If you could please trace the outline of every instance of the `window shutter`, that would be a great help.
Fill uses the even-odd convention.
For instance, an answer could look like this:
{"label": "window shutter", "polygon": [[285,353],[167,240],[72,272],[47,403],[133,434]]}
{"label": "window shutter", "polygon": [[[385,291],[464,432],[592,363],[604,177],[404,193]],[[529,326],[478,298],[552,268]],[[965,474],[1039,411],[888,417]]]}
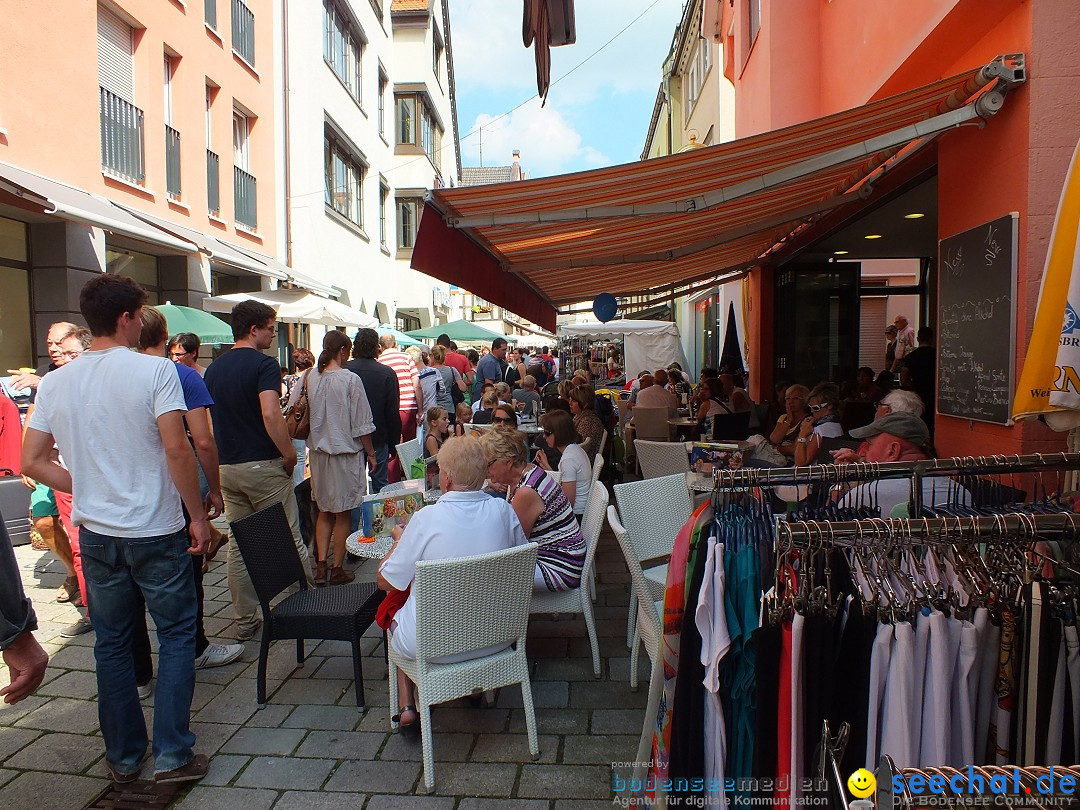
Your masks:
{"label": "window shutter", "polygon": [[885,358],[885,345],[884,330],[887,324],[887,297],[863,297],[860,301],[860,326],[859,365],[871,367],[877,373],[884,369]]}
{"label": "window shutter", "polygon": [[101,86],[130,103],[134,103],[134,82],[133,39],[131,27],[114,14],[99,6],[98,11],[98,51],[99,81]]}

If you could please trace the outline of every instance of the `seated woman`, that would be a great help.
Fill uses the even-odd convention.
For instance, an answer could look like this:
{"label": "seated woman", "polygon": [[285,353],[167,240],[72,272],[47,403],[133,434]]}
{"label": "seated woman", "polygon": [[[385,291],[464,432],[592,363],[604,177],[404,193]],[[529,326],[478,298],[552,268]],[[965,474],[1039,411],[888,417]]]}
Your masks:
{"label": "seated woman", "polygon": [[833,383],[821,383],[812,390],[808,398],[808,406],[812,415],[801,423],[796,444],[794,460],[796,467],[815,463],[820,452],[823,438],[836,438],[842,436],[844,432],[840,424],[839,415],[839,390]]}
{"label": "seated woman", "polygon": [[499,403],[498,397],[494,390],[489,390],[482,396],[480,408],[474,412],[471,420],[473,424],[491,424],[493,410]]}
{"label": "seated woman", "polygon": [[[573,421],[567,413],[560,411],[553,411],[542,416],[540,422],[547,445],[559,451],[560,455],[558,466],[563,490],[571,504],[580,525],[592,482],[592,467],[585,452],[577,442],[578,438]],[[547,471],[552,469],[546,455],[543,451],[538,451],[535,456],[535,462]]]}
{"label": "seated woman", "polygon": [[[396,525],[392,531],[396,542],[380,565],[377,577],[378,588],[385,591],[404,591],[411,587],[417,562],[477,555],[510,548],[527,542],[526,536],[514,510],[502,499],[491,498],[480,490],[484,483],[487,463],[484,450],[478,439],[466,436],[449,438],[441,448],[438,456],[443,494],[439,501],[416,512],[404,530]],[[416,658],[416,606],[412,592],[394,616],[390,626],[390,643],[397,654],[407,658]],[[400,705],[396,719],[403,728],[416,727],[419,717],[416,710],[415,685],[398,669]],[[488,655],[498,650],[489,648],[458,656],[452,660],[464,660]]]}
{"label": "seated woman", "polygon": [[794,459],[796,443],[803,420],[810,416],[810,412],[806,405],[809,392],[806,386],[797,384],[791,386],[786,390],[784,398],[785,406],[785,413],[781,414],[768,438],[770,443],[775,446],[780,453],[789,458]]}
{"label": "seated woman", "polygon": [[448,412],[443,407],[435,406],[427,409],[424,425],[424,439],[423,452],[425,460],[436,456],[449,434],[450,425]]}
{"label": "seated woman", "polygon": [[492,410],[490,422],[493,425],[505,425],[516,428],[517,426],[517,417],[516,410],[512,404],[504,403],[500,403]]}
{"label": "seated woman", "polygon": [[496,425],[481,438],[487,459],[487,477],[493,484],[507,489],[508,497],[526,535],[539,546],[534,584],[535,591],[568,590],[579,587],[586,554],[585,542],[579,525],[565,492],[539,465],[530,462],[524,435],[508,426]]}
{"label": "seated woman", "polygon": [[727,402],[722,381],[719,377],[703,379],[701,386],[704,390],[705,394],[697,413],[697,430],[704,440],[711,440],[713,433],[713,415],[732,414],[734,410],[731,405]]}
{"label": "seated woman", "polygon": [[605,428],[595,409],[595,395],[591,386],[583,385],[572,388],[569,393],[570,412],[573,416],[573,426],[583,443],[588,438],[588,443],[584,450],[591,464],[596,455],[605,432]]}

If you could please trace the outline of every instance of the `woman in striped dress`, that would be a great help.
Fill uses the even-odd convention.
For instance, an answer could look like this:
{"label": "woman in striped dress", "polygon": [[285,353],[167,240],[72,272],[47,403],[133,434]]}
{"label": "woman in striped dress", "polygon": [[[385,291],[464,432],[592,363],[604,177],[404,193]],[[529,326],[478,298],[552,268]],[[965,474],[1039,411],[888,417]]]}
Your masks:
{"label": "woman in striped dress", "polygon": [[487,475],[493,486],[506,488],[508,498],[528,538],[539,545],[534,584],[536,591],[561,591],[579,587],[586,554],[586,546],[580,527],[562,487],[539,466],[529,461],[525,435],[508,426],[496,425],[485,433],[482,439],[488,464]]}

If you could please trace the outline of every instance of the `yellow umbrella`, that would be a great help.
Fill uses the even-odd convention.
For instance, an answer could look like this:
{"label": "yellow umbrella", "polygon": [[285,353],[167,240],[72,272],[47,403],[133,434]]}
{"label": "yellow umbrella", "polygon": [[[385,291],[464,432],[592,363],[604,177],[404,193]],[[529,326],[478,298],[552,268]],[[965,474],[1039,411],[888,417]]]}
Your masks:
{"label": "yellow umbrella", "polygon": [[1077,248],[1080,231],[1080,142],[1071,160],[1059,204],[1047,253],[1034,326],[1013,404],[1013,419],[1044,417],[1047,424],[1055,430],[1066,431],[1080,426],[1080,271],[1080,253]]}

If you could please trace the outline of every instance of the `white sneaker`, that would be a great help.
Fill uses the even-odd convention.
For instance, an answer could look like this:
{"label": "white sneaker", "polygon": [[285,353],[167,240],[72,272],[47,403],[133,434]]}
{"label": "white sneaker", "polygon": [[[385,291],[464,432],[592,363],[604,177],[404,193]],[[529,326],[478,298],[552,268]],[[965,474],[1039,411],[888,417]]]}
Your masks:
{"label": "white sneaker", "polygon": [[209,644],[203,654],[195,659],[195,668],[200,669],[217,667],[229,664],[239,658],[245,650],[244,644],[233,644],[227,645]]}
{"label": "white sneaker", "polygon": [[146,700],[152,696],[152,687],[150,683],[145,684],[137,686],[138,694],[140,700]]}

